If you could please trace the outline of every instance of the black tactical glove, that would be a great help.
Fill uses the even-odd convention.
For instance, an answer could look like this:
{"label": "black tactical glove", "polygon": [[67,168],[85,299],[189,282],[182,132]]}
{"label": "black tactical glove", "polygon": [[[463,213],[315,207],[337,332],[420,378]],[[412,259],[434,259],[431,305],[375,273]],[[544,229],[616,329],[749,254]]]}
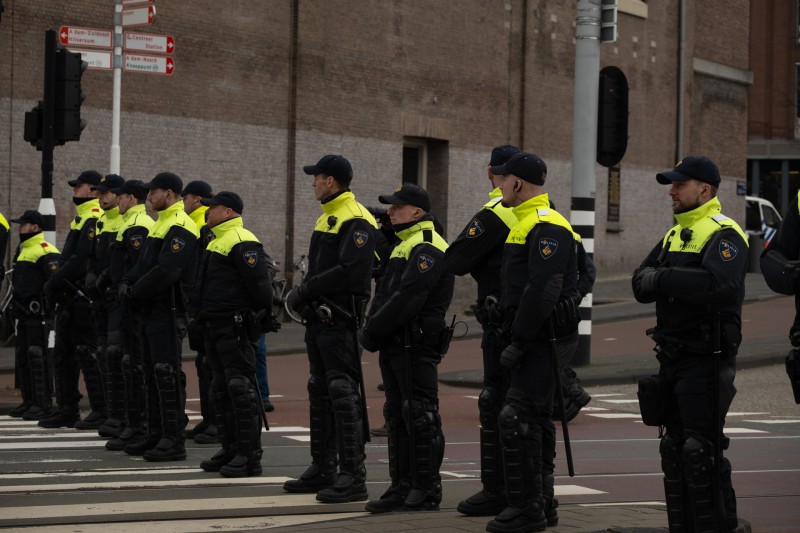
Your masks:
{"label": "black tactical glove", "polygon": [[123,280],[119,285],[117,293],[117,298],[120,304],[129,304],[132,298],[132,285],[128,280]]}
{"label": "black tactical glove", "polygon": [[84,280],[84,287],[87,293],[92,296],[97,297],[100,293],[96,289],[96,285],[98,278],[97,274],[93,271],[89,270],[87,273]]}
{"label": "black tactical glove", "polygon": [[108,269],[104,269],[97,277],[95,284],[96,290],[99,295],[104,295],[107,289],[111,286],[112,282],[109,274]]}
{"label": "black tactical glove", "polygon": [[524,355],[523,349],[516,343],[512,343],[505,348],[501,354],[500,359],[501,365],[506,368],[512,370],[518,369],[521,365],[522,359]]}
{"label": "black tactical glove", "polygon": [[310,320],[316,316],[316,312],[309,304],[309,299],[307,285],[301,283],[301,285],[292,289],[286,297],[286,304],[291,311],[298,316],[307,321]]}
{"label": "black tactical glove", "polygon": [[273,315],[265,310],[264,310],[263,314],[256,314],[259,320],[260,331],[267,333],[270,332],[276,332],[280,330],[281,326],[280,322],[275,315]]}
{"label": "black tactical glove", "polygon": [[366,330],[365,328],[358,329],[358,341],[361,346],[366,350],[372,352],[377,352],[380,347],[377,340],[372,337]]}
{"label": "black tactical glove", "polygon": [[649,303],[654,301],[660,292],[660,278],[663,273],[663,269],[658,269],[651,267],[641,267],[634,271],[632,278],[632,285],[633,293],[637,301],[641,303]]}

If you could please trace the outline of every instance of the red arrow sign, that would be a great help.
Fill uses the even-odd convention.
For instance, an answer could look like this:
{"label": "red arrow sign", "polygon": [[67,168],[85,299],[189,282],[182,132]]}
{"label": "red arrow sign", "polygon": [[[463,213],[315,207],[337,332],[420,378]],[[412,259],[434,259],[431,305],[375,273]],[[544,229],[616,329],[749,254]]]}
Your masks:
{"label": "red arrow sign", "polygon": [[137,7],[122,10],[122,26],[125,27],[141,25],[148,25],[153,23],[156,15],[156,8],[152,5],[147,6]]}
{"label": "red arrow sign", "polygon": [[175,47],[175,42],[172,36],[147,34],[140,33],[126,32],[124,35],[124,49],[131,51],[138,51],[155,53],[172,54]]}
{"label": "red arrow sign", "polygon": [[72,45],[102,48],[112,48],[112,31],[99,29],[68,26],[62,26],[59,31],[59,39],[62,45]]}
{"label": "red arrow sign", "polygon": [[131,72],[138,72],[156,74],[171,75],[174,70],[174,61],[172,57],[166,56],[155,56],[132,54],[124,54],[124,70]]}

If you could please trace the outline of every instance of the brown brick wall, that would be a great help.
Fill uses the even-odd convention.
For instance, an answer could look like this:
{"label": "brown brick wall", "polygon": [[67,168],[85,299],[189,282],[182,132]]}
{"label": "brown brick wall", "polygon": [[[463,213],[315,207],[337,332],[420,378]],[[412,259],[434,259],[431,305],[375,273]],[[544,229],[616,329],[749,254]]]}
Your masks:
{"label": "brown brick wall", "polygon": [[[288,162],[291,2],[282,0],[196,0],[192,2],[157,2],[157,23],[133,30],[176,37],[174,76],[123,73],[121,147],[122,174],[147,180],[161,170],[172,170],[186,179],[207,179],[217,190],[233,189],[245,197],[245,222],[264,240],[270,254],[283,263],[286,238],[292,240],[295,258],[307,249],[311,226],[320,212],[302,168],[326,153],[342,153],[351,159],[355,173],[353,189],[364,204],[376,204],[378,195],[393,190],[400,181],[403,137],[431,137],[447,154],[428,175],[451,239],[486,200],[485,170],[491,147],[510,141],[541,155],[550,167],[548,190],[565,215],[570,204],[575,16],[575,3],[558,0],[422,0],[299,0],[296,159]],[[648,3],[648,19],[620,14],[619,42],[601,46],[601,66],[619,65],[630,83],[630,138],[622,172],[622,234],[605,234],[606,169],[598,166],[596,256],[601,276],[627,273],[635,266],[670,221],[663,189],[655,186],[653,175],[674,165],[676,124],[678,0]],[[41,95],[43,31],[63,25],[110,28],[114,9],[111,0],[7,0],[0,28],[0,55],[11,68],[0,69],[0,210],[6,213],[37,206],[40,156],[22,139],[23,115]],[[749,1],[715,2],[688,11],[685,153],[699,149],[719,159],[722,172],[733,179],[744,177],[746,87],[692,75],[693,56],[747,69]],[[80,142],[56,148],[55,196],[62,239],[71,214],[70,191],[63,182],[89,166],[107,172],[111,129],[111,72],[91,71],[85,75],[84,117],[90,122]],[[295,173],[293,232],[287,236],[285,205],[287,167]]]}

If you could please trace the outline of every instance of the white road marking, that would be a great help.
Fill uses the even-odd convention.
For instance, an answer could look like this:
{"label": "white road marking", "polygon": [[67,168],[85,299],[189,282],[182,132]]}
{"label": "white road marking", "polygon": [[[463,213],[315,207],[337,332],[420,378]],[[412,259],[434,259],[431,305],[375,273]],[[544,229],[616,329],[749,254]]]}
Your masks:
{"label": "white road marking", "polygon": [[[315,494],[287,494],[289,495],[225,498],[130,501],[107,503],[92,502],[85,504],[34,506],[22,506],[11,508],[4,508],[3,520],[24,520],[50,518],[74,518],[113,514],[117,517],[121,514],[143,514],[159,512],[178,512],[214,510],[257,509],[272,507],[294,507],[318,505]],[[324,504],[329,507],[337,504]]]}
{"label": "white road marking", "polygon": [[640,419],[642,415],[630,413],[588,413],[587,416],[595,417],[599,418],[608,419]]}
{"label": "white road marking", "polygon": [[618,404],[634,403],[638,403],[638,399],[600,399],[599,401],[607,403]]}
{"label": "white road marking", "polygon": [[474,479],[480,477],[480,473],[473,474],[469,473],[446,471],[440,471],[440,474],[450,476],[456,478],[470,478]]}
{"label": "white road marking", "polygon": [[606,503],[584,504],[578,504],[579,506],[584,507],[613,507],[626,506],[624,507],[633,506],[666,506],[665,502],[657,501],[645,501],[641,502],[622,502]]}
{"label": "white road marking", "polygon": [[[217,533],[221,530],[240,531],[257,531],[268,529],[301,525],[362,517],[369,513],[363,512],[357,513],[328,513],[312,515],[289,515],[240,518],[224,518],[224,521],[204,519],[190,520],[181,519],[172,521],[147,521],[146,526],[148,531],[178,533]],[[113,523],[95,523],[91,524],[81,523],[79,530],[83,533],[128,533],[142,527],[141,522],[115,522]],[[30,527],[29,530],[39,533],[62,533],[66,530],[63,524],[53,526],[44,526]]]}
{"label": "white road marking", "polygon": [[476,400],[479,400],[479,398],[478,396],[470,395],[466,395],[463,397]]}
{"label": "white road marking", "polygon": [[727,416],[748,416],[765,415],[769,415],[769,413],[767,412],[729,412],[728,411]]}
{"label": "white road marking", "polygon": [[583,406],[582,411],[606,411],[610,410],[608,408],[596,407],[584,407]]}
{"label": "white road marking", "polygon": [[744,420],[744,422],[760,423],[767,424],[793,424],[800,423],[800,419],[774,419],[768,420]]}
{"label": "white road marking", "polygon": [[214,487],[227,486],[280,484],[292,478],[286,477],[259,477],[237,478],[225,478],[217,476],[213,478],[201,478],[184,480],[142,481],[89,482],[83,483],[62,483],[42,485],[32,485],[6,486],[0,487],[0,493],[23,493],[32,492],[39,493],[86,490],[91,491],[125,489],[151,489],[171,487],[187,487],[210,486]]}
{"label": "white road marking", "polygon": [[202,474],[206,473],[202,469],[185,467],[187,468],[170,468],[166,469],[162,468],[144,469],[146,468],[129,469],[78,471],[58,471],[48,472],[0,474],[0,479],[39,479],[59,477],[66,478],[96,477],[107,476],[122,476],[178,474]]}
{"label": "white road marking", "polygon": [[726,434],[740,434],[761,433],[768,433],[765,431],[747,428],[724,427],[722,431]]}
{"label": "white road marking", "polygon": [[26,442],[0,443],[0,450],[14,450],[37,449],[58,449],[81,448],[100,448],[105,446],[106,440],[87,441],[80,441],[42,442]]}
{"label": "white road marking", "polygon": [[310,442],[310,435],[288,435],[284,438],[295,440],[301,442]]}
{"label": "white road marking", "polygon": [[624,394],[620,393],[606,393],[604,394],[592,394],[593,399],[594,398],[600,398],[616,396],[621,396]]}
{"label": "white road marking", "polygon": [[589,495],[606,494],[606,492],[593,489],[577,485],[555,485],[555,492],[556,496],[566,496]]}

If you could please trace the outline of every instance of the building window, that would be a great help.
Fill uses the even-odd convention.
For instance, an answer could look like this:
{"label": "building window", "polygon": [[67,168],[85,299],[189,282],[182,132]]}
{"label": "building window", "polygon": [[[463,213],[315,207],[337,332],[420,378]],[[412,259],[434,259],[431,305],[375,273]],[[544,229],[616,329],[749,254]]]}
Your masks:
{"label": "building window", "polygon": [[427,143],[421,139],[412,139],[408,138],[404,140],[402,164],[402,181],[405,183],[413,183],[425,188],[427,185]]}

